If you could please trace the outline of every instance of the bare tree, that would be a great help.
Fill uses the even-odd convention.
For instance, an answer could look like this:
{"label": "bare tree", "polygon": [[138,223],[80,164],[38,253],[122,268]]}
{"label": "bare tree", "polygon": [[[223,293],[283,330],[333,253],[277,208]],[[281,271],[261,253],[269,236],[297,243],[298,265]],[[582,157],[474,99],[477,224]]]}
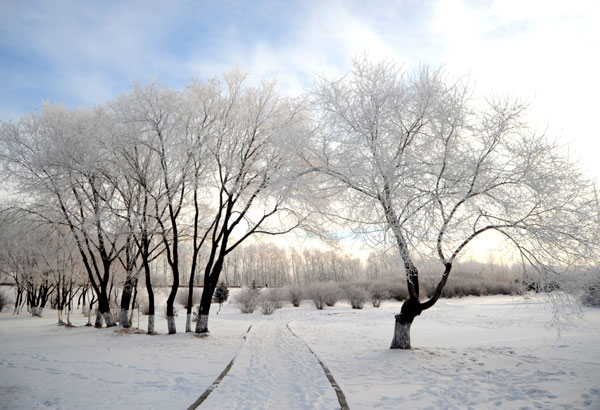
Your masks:
{"label": "bare tree", "polygon": [[[410,327],[415,317],[436,303],[448,279],[456,258],[475,239],[487,233],[497,232],[513,245],[523,262],[547,278],[596,256],[598,230],[593,203],[592,186],[562,152],[558,144],[528,129],[524,119],[525,105],[509,99],[492,98],[479,105],[471,96],[469,86],[461,81],[449,82],[443,72],[422,67],[412,73],[400,70],[391,62],[372,63],[364,57],[355,61],[351,74],[338,80],[322,79],[312,94],[317,117],[316,134],[310,151],[303,156],[309,170],[320,172],[330,189],[341,190],[335,211],[343,221],[366,233],[382,232],[394,242],[401,259],[410,295],[397,315],[392,348],[410,348]],[[420,301],[419,274],[414,258],[420,254],[435,255],[441,265],[441,276],[434,293],[426,300]]]}

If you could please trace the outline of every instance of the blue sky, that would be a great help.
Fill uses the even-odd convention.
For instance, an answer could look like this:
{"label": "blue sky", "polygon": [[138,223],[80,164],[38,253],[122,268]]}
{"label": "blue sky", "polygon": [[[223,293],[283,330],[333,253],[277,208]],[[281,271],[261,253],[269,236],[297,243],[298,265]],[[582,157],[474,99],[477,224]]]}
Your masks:
{"label": "blue sky", "polygon": [[594,158],[600,150],[600,133],[597,128],[597,99],[600,94],[600,2],[593,0],[551,1],[536,0],[326,1],[34,1],[0,0],[0,120],[11,120],[40,107],[42,101],[60,102],[73,107],[101,104],[128,90],[136,82],[157,79],[172,87],[181,88],[192,78],[210,78],[238,66],[256,79],[262,76],[277,77],[282,93],[298,94],[311,86],[315,74],[331,76],[346,73],[353,57],[366,51],[375,59],[391,58],[408,66],[424,63],[435,66],[443,64],[452,75],[470,74],[480,92],[509,93],[532,101],[531,119],[534,126],[544,127],[549,123],[549,133],[563,136],[592,175],[600,178],[600,167]]}
{"label": "blue sky", "polygon": [[[101,103],[128,89],[133,83],[151,78],[160,80],[170,86],[181,87],[192,77],[211,77],[237,66],[253,74],[282,77],[282,86],[296,92],[310,86],[314,72],[333,72],[332,67],[348,67],[349,58],[369,47],[367,43],[356,44],[355,50],[340,37],[347,28],[363,26],[369,31],[371,26],[378,26],[383,35],[395,36],[420,20],[427,7],[420,9],[412,6],[419,2],[404,2],[395,7],[361,7],[362,2],[274,1],[97,1],[2,1],[0,37],[1,86],[0,118],[4,120],[12,118],[39,106],[41,101],[47,99],[73,106]],[[407,41],[407,37],[387,39],[397,44]]]}

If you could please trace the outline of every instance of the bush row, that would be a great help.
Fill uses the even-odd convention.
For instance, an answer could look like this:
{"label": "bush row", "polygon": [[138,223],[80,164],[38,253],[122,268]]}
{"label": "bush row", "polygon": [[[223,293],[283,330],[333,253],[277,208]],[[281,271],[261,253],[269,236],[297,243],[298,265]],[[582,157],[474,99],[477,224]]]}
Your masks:
{"label": "bush row", "polygon": [[[362,309],[367,302],[374,307],[379,307],[383,300],[390,299],[402,301],[408,298],[408,292],[404,280],[390,279],[388,280],[378,280],[354,282],[329,282],[319,283],[308,286],[294,285],[279,289],[264,289],[260,291],[256,289],[243,289],[238,295],[235,300],[242,313],[252,313],[259,306],[264,314],[271,314],[275,309],[279,308],[284,301],[289,302],[295,307],[299,307],[303,300],[310,300],[317,309],[323,309],[327,306],[335,306],[339,301],[343,300],[349,303],[353,309]],[[518,287],[512,282],[506,281],[483,280],[479,277],[456,276],[447,283],[442,293],[442,297],[448,298],[468,296],[473,295],[480,296],[502,294],[513,294],[519,291]],[[435,279],[427,280],[421,280],[421,293],[425,298],[433,295],[436,284]]]}

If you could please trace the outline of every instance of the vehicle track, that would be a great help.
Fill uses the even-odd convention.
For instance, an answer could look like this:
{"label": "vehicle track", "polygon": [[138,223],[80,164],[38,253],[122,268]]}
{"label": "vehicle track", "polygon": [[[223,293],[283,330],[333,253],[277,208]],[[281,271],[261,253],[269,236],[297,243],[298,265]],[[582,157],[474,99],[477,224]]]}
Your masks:
{"label": "vehicle track", "polygon": [[188,409],[195,409],[199,406],[216,409],[223,408],[247,409],[302,408],[329,409],[334,408],[349,409],[343,393],[330,371],[303,340],[291,330],[289,323],[270,318],[254,325],[251,333],[247,334],[246,340],[232,360],[215,381]]}

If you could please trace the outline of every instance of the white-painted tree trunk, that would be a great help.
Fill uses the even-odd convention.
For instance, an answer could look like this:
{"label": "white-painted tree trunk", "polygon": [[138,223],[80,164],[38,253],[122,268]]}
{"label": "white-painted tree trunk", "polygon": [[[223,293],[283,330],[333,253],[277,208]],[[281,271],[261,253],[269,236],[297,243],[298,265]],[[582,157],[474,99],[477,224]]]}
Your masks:
{"label": "white-painted tree trunk", "polygon": [[99,311],[97,311],[96,316],[96,318],[94,326],[97,328],[101,328],[102,326],[103,319],[102,316]]}
{"label": "white-painted tree trunk", "polygon": [[168,334],[175,334],[176,332],[175,317],[173,316],[168,316],[167,318],[168,330]]}
{"label": "white-painted tree trunk", "polygon": [[60,309],[57,310],[58,316],[58,323],[59,325],[63,325],[64,324],[63,317],[63,311]]}
{"label": "white-painted tree trunk", "polygon": [[111,313],[110,312],[106,312],[102,314],[103,317],[107,327],[115,326],[114,325],[114,324]]}
{"label": "white-painted tree trunk", "polygon": [[405,322],[401,322],[397,320],[395,324],[394,337],[391,345],[391,349],[411,349],[410,340],[410,331],[411,323]]}
{"label": "white-painted tree trunk", "polygon": [[67,324],[68,326],[72,326],[71,319],[70,321],[71,313],[71,309],[68,309],[67,314]]}
{"label": "white-painted tree trunk", "polygon": [[195,333],[207,333],[208,331],[208,315],[199,315],[196,327]]}
{"label": "white-painted tree trunk", "polygon": [[191,332],[191,327],[192,315],[190,312],[186,317],[186,332]]}
{"label": "white-painted tree trunk", "polygon": [[[131,308],[133,309],[130,309],[129,318],[129,326],[132,326],[134,313],[136,309],[135,308]],[[138,313],[138,323],[139,321],[139,312]],[[139,327],[139,322],[138,324],[138,329]],[[139,310],[139,306],[138,309]]]}
{"label": "white-painted tree trunk", "polygon": [[127,328],[131,327],[131,323],[129,319],[129,310],[127,309],[121,308],[120,313],[119,319],[119,323],[122,327]]}
{"label": "white-painted tree trunk", "polygon": [[149,334],[153,334],[155,333],[154,326],[154,315],[149,315],[148,318],[148,329],[147,333]]}

